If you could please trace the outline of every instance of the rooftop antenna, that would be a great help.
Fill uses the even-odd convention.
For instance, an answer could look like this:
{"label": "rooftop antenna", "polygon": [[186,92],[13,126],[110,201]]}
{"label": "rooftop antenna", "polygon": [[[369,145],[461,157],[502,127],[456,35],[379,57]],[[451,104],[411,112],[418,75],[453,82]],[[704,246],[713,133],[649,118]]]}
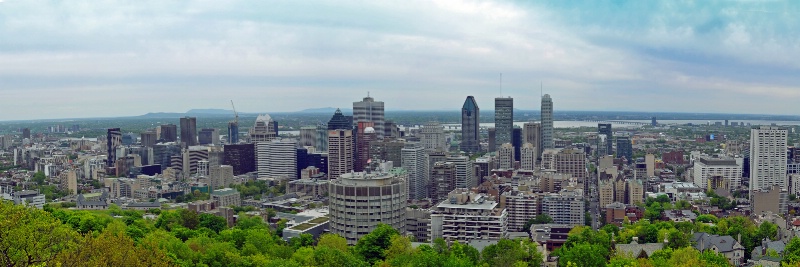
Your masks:
{"label": "rooftop antenna", "polygon": [[540,81],[540,96],[543,97],[543,83],[544,82]]}
{"label": "rooftop antenna", "polygon": [[500,86],[500,95],[501,99],[503,97],[502,88],[502,73],[500,73],[499,88]]}

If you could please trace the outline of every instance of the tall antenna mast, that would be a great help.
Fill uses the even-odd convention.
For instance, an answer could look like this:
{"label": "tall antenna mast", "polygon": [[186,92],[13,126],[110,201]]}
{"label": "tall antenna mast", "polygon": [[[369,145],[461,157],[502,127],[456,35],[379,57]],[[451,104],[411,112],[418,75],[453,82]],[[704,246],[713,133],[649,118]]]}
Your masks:
{"label": "tall antenna mast", "polygon": [[502,88],[502,73],[500,73],[499,88],[500,86],[500,97],[503,97]]}
{"label": "tall antenna mast", "polygon": [[541,80],[540,83],[540,96],[543,97],[543,84]]}

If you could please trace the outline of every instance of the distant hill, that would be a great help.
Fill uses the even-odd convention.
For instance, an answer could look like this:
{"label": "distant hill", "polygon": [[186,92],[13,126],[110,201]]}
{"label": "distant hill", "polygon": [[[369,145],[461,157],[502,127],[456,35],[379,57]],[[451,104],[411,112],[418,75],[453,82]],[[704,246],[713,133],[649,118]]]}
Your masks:
{"label": "distant hill", "polygon": [[[337,108],[331,107],[326,107],[322,108],[319,108],[307,109],[299,111],[299,113],[331,113],[331,114],[335,112]],[[341,108],[342,113],[349,114],[347,113],[352,114],[352,109],[348,108]]]}

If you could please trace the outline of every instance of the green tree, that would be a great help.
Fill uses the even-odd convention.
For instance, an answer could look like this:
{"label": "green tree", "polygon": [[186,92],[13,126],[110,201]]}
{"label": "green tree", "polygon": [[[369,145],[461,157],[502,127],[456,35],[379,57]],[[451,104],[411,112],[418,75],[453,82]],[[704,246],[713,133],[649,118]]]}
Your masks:
{"label": "green tree", "polygon": [[19,205],[14,205],[9,202],[0,200],[0,265],[7,266],[24,266],[39,265],[53,260],[58,254],[75,246],[78,235],[72,230],[50,214],[44,211]]}
{"label": "green tree", "polygon": [[313,236],[313,235],[306,233],[304,233],[300,235],[301,236],[290,238],[290,246],[296,250],[300,248],[305,247],[313,246],[314,241]]}
{"label": "green tree", "polygon": [[792,266],[800,264],[800,238],[794,237],[787,245],[784,251],[784,256],[782,262],[783,264],[787,264]]}
{"label": "green tree", "polygon": [[348,247],[346,239],[338,235],[334,234],[323,234],[319,239],[317,246],[317,248],[323,247],[327,247],[333,249],[339,250],[343,252],[348,252]]}
{"label": "green tree", "polygon": [[199,215],[199,227],[204,227],[210,229],[216,233],[220,232],[228,228],[227,222],[225,218],[210,214],[204,213]]}
{"label": "green tree", "polygon": [[770,222],[764,222],[758,227],[757,238],[759,240],[761,240],[767,238],[767,239],[776,240],[778,232],[778,226]]}
{"label": "green tree", "polygon": [[727,258],[723,255],[710,250],[707,250],[700,254],[699,258],[704,264],[704,266],[713,266],[715,267],[730,266],[730,263],[729,263]]}
{"label": "green tree", "polygon": [[571,263],[577,266],[606,266],[606,258],[608,254],[608,250],[602,246],[597,244],[581,243],[568,248],[562,247],[558,253],[559,259],[559,266],[567,266]]}
{"label": "green tree", "polygon": [[354,249],[356,253],[362,257],[367,262],[371,265],[375,263],[376,261],[385,259],[384,251],[391,245],[391,236],[400,234],[395,229],[388,225],[384,224],[378,224],[374,230],[360,239],[357,243]]}
{"label": "green tree", "polygon": [[186,209],[182,209],[179,211],[180,219],[181,221],[183,226],[189,229],[196,230],[200,222],[200,218],[198,213],[192,210]]}
{"label": "green tree", "polygon": [[531,225],[553,223],[553,220],[549,215],[545,214],[540,214],[535,217],[528,220],[521,230],[526,232],[530,230]]}
{"label": "green tree", "polygon": [[524,261],[528,255],[526,251],[521,247],[519,242],[507,239],[500,239],[497,244],[495,244],[488,246],[483,250],[482,255],[484,262],[491,266],[497,266],[508,267],[513,266],[518,261]]}
{"label": "green tree", "polygon": [[314,259],[318,266],[323,267],[338,267],[343,266],[364,267],[371,266],[368,263],[345,251],[343,251],[330,247],[325,246],[321,247],[317,247],[314,252]]}
{"label": "green tree", "polygon": [[668,262],[670,266],[690,267],[701,266],[700,253],[699,251],[690,247],[686,247],[688,248],[684,248],[678,249],[673,251],[670,259]]}
{"label": "green tree", "polygon": [[44,185],[44,184],[47,179],[46,175],[41,171],[37,172],[36,172],[33,177],[33,181],[38,185]]}

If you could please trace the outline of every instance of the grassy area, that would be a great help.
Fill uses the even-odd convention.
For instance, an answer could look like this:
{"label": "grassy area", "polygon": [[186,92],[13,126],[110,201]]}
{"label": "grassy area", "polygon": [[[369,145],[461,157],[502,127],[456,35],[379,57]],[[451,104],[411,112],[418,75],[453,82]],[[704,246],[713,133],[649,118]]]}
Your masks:
{"label": "grassy area", "polygon": [[316,218],[309,221],[307,222],[310,223],[319,224],[328,221],[328,218],[326,217],[318,217],[320,218]]}
{"label": "grassy area", "polygon": [[317,225],[318,224],[303,223],[290,228],[292,229],[301,231],[306,230],[312,227]]}

